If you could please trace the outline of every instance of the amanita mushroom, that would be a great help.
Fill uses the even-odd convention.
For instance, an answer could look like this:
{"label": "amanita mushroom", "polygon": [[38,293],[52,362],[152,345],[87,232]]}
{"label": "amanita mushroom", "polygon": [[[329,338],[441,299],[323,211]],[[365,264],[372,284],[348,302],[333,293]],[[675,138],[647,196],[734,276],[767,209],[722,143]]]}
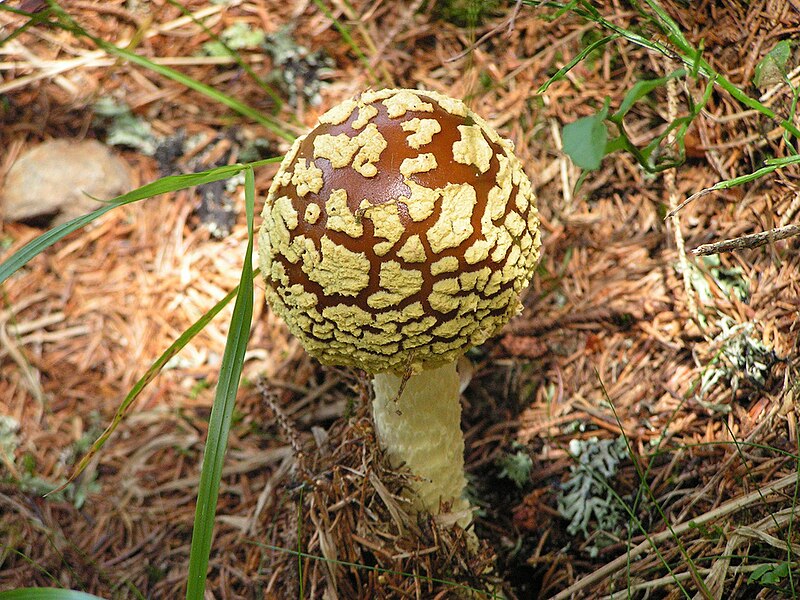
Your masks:
{"label": "amanita mushroom", "polygon": [[437,513],[445,502],[463,526],[470,522],[467,502],[462,498],[465,482],[457,362],[464,353],[496,333],[521,309],[520,297],[538,260],[540,244],[538,215],[531,186],[509,140],[503,139],[464,103],[435,92],[398,89],[368,91],[327,111],[312,131],[296,140],[276,175],[266,201],[259,237],[259,253],[268,302],[312,355],[325,364],[357,367],[374,376],[373,415],[378,438],[393,465],[405,464],[415,476],[412,496],[418,509]]}

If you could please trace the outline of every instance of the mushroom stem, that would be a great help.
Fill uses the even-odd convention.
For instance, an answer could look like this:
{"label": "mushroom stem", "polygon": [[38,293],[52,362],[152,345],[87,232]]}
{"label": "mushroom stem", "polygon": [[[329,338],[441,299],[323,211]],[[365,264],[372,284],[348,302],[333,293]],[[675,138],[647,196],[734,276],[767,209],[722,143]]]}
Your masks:
{"label": "mushroom stem", "polygon": [[435,369],[425,370],[409,377],[398,399],[403,378],[390,373],[376,374],[373,380],[374,393],[373,414],[378,439],[393,466],[406,465],[416,479],[411,482],[417,509],[436,514],[440,512],[440,502],[448,503],[457,523],[465,528],[471,521],[470,505],[462,496],[466,482],[464,471],[464,442],[460,424],[460,384],[455,361]]}

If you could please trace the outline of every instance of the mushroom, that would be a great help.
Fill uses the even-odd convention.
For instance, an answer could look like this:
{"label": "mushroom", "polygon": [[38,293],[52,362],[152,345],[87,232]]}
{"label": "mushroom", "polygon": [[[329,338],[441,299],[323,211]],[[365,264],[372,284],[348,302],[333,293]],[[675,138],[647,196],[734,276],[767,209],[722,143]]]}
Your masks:
{"label": "mushroom", "polygon": [[327,111],[309,133],[297,139],[280,166],[267,196],[259,236],[259,256],[268,302],[310,354],[325,364],[356,367],[373,375],[373,414],[377,437],[393,466],[406,465],[413,475],[411,496],[417,509],[436,514],[446,505],[461,526],[471,523],[469,504],[462,496],[465,486],[463,437],[460,427],[460,385],[456,364],[466,351],[491,337],[521,310],[520,296],[538,262],[540,243],[538,214],[532,189],[512,145],[461,101],[430,91],[388,89],[366,92]]}

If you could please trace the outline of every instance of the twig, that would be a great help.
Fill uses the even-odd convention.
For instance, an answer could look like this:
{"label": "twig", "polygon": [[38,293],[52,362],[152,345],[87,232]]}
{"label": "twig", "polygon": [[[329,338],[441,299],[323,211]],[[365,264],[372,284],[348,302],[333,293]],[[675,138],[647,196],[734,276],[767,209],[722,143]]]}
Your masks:
{"label": "twig", "polygon": [[551,598],[551,600],[566,600],[571,597],[577,592],[588,587],[596,582],[607,578],[626,566],[635,558],[644,553],[652,547],[675,536],[679,536],[703,524],[714,521],[743,509],[767,495],[778,492],[795,484],[799,474],[795,472],[744,496],[728,501],[717,508],[688,521],[674,526],[658,534],[651,536],[609,563],[580,580]]}
{"label": "twig", "polygon": [[445,59],[444,63],[450,63],[459,60],[474,50],[506,27],[506,35],[512,33],[515,23],[516,18],[520,9],[521,2],[517,1],[514,8],[509,16],[482,36],[468,47],[454,56]]}
{"label": "twig", "polygon": [[790,224],[790,220],[792,220],[797,213],[800,212],[800,191],[797,191],[794,198],[789,207],[784,213],[781,218],[781,222],[779,224],[780,227],[782,227]]}
{"label": "twig", "polygon": [[[105,50],[101,49],[88,52],[73,60],[65,60],[56,65],[44,68],[35,73],[14,79],[0,86],[0,94],[4,94],[39,80],[57,76],[64,72],[90,64],[97,60],[105,58],[107,54]],[[191,23],[193,18],[198,20],[206,18],[222,11],[223,6],[213,5],[199,10],[189,17],[184,16],[150,29],[143,33],[143,39],[148,39],[179,28]],[[124,48],[130,44],[132,40],[126,38],[117,42],[118,47]],[[242,0],[235,0],[235,4],[228,4],[224,8],[229,8],[234,5],[238,5]]]}
{"label": "twig", "polygon": [[708,255],[745,249],[753,249],[777,241],[800,235],[800,226],[796,225],[788,225],[766,231],[725,240],[718,242],[701,245],[690,251],[695,255]]}
{"label": "twig", "polygon": [[293,422],[279,406],[277,400],[275,393],[268,386],[266,380],[260,379],[257,383],[257,388],[260,393],[263,400],[274,414],[277,421],[292,449],[298,471],[304,476],[308,475],[305,466],[305,454],[303,451],[300,435]]}
{"label": "twig", "polygon": [[[32,344],[40,344],[51,343],[70,338],[84,336],[93,332],[88,326],[80,325],[54,331],[36,331],[24,336],[20,336],[14,331],[18,347],[26,346]],[[8,349],[0,349],[0,359],[3,359],[9,353]]]}
{"label": "twig", "polygon": [[[565,208],[572,213],[573,203],[573,187],[570,180],[570,162],[563,151],[563,144],[559,126],[555,119],[550,119],[551,132],[556,148],[559,152],[560,173],[562,190]],[[547,100],[545,103],[548,104]]]}
{"label": "twig", "polygon": [[742,184],[754,181],[765,175],[773,172],[780,168],[790,165],[800,163],[800,154],[796,154],[785,157],[765,160],[764,162],[765,166],[751,173],[727,180],[719,182],[713,186],[704,189],[691,195],[679,205],[671,209],[666,215],[665,220],[670,218],[696,199],[718,190],[729,189]]}
{"label": "twig", "polygon": [[[699,317],[697,305],[691,281],[691,267],[687,259],[684,239],[682,234],[680,218],[676,209],[678,202],[678,192],[676,180],[676,168],[671,168],[664,173],[665,184],[669,194],[669,203],[671,215],[670,220],[673,230],[674,238],[678,254],[686,298],[686,302],[690,315],[702,330],[702,321]],[[670,77],[666,83],[668,102],[668,119],[671,124],[677,120],[678,86],[676,79]],[[667,136],[667,143],[673,146],[676,142],[676,136],[674,130]]]}

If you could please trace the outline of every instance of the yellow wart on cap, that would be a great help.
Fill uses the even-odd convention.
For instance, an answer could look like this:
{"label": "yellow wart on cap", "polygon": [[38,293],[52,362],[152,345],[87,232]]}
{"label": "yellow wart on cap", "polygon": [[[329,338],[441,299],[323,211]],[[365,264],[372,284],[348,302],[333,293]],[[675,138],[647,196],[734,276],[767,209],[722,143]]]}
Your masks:
{"label": "yellow wart on cap", "polygon": [[462,184],[450,184],[442,190],[441,205],[441,212],[437,221],[428,231],[426,235],[432,251],[438,253],[447,248],[455,248],[472,235],[473,231],[471,219],[476,200],[476,192],[474,187],[466,182]]}
{"label": "yellow wart on cap", "polygon": [[303,268],[309,279],[319,284],[326,295],[332,295],[339,294],[347,296],[354,296],[367,287],[369,283],[370,262],[363,253],[354,252],[332,241],[324,236],[321,241],[321,259],[317,253],[306,252],[303,256]]}
{"label": "yellow wart on cap", "polygon": [[295,164],[294,172],[291,177],[291,183],[296,189],[297,194],[302,198],[310,192],[315,194],[319,192],[323,185],[322,170],[317,167],[313,162],[307,163],[306,158],[299,158]]}
{"label": "yellow wart on cap", "polygon": [[327,227],[333,230],[342,232],[354,238],[360,238],[363,234],[363,225],[349,208],[348,204],[347,191],[343,189],[335,189],[331,193],[326,203],[325,209],[327,214]]}
{"label": "yellow wart on cap", "polygon": [[461,135],[461,139],[455,142],[452,148],[454,159],[461,164],[476,166],[481,173],[485,173],[489,170],[493,151],[483,135],[481,128],[476,125],[459,125],[458,129]]}
{"label": "yellow wart on cap", "polygon": [[458,270],[459,264],[458,258],[454,256],[447,256],[431,264],[431,274],[435,276],[444,273]]}
{"label": "yellow wart on cap", "polygon": [[358,117],[353,121],[352,126],[355,129],[360,129],[369,123],[369,121],[375,117],[378,113],[378,109],[372,105],[359,104],[358,109]]}
{"label": "yellow wart on cap", "polygon": [[350,117],[357,106],[357,101],[350,99],[342,102],[329,110],[319,117],[318,123],[323,124],[338,125],[345,122]]}
{"label": "yellow wart on cap", "polygon": [[321,210],[318,204],[312,204],[307,205],[304,215],[306,222],[312,225],[317,222],[321,214]]}
{"label": "yellow wart on cap", "polygon": [[432,153],[424,153],[412,158],[405,158],[402,162],[399,169],[401,174],[406,178],[410,178],[411,175],[419,173],[425,173],[434,170],[438,167],[436,156]]}
{"label": "yellow wart on cap", "polygon": [[404,131],[414,132],[405,139],[411,148],[416,149],[431,142],[434,135],[441,131],[441,126],[437,120],[428,118],[424,119],[414,118],[410,120],[402,122],[401,126]]}
{"label": "yellow wart on cap", "polygon": [[351,137],[344,133],[336,135],[326,134],[317,136],[314,140],[314,158],[323,158],[329,160],[333,168],[342,168],[351,164],[356,171],[366,177],[373,177],[377,172],[377,168],[374,163],[378,162],[380,155],[387,145],[386,139],[378,130],[374,123],[370,123],[356,137]]}
{"label": "yellow wart on cap", "polygon": [[365,217],[372,221],[375,237],[385,239],[385,242],[378,242],[373,247],[376,255],[382,256],[390,251],[405,232],[405,228],[400,219],[396,202],[389,202],[377,205],[372,205],[365,198],[359,207],[359,212]]}
{"label": "yellow wart on cap", "polygon": [[389,261],[381,264],[379,281],[381,289],[368,297],[367,303],[371,308],[381,309],[396,305],[406,298],[418,293],[421,289],[423,280],[422,273],[417,270],[407,269],[395,261]]}
{"label": "yellow wart on cap", "polygon": [[403,116],[409,111],[433,112],[433,105],[424,101],[414,92],[410,90],[398,90],[395,94],[383,100],[382,104],[386,107],[389,118],[397,118]]}
{"label": "yellow wart on cap", "polygon": [[415,234],[409,237],[397,253],[399,257],[408,262],[413,263],[417,263],[425,261],[427,257],[419,235]]}

